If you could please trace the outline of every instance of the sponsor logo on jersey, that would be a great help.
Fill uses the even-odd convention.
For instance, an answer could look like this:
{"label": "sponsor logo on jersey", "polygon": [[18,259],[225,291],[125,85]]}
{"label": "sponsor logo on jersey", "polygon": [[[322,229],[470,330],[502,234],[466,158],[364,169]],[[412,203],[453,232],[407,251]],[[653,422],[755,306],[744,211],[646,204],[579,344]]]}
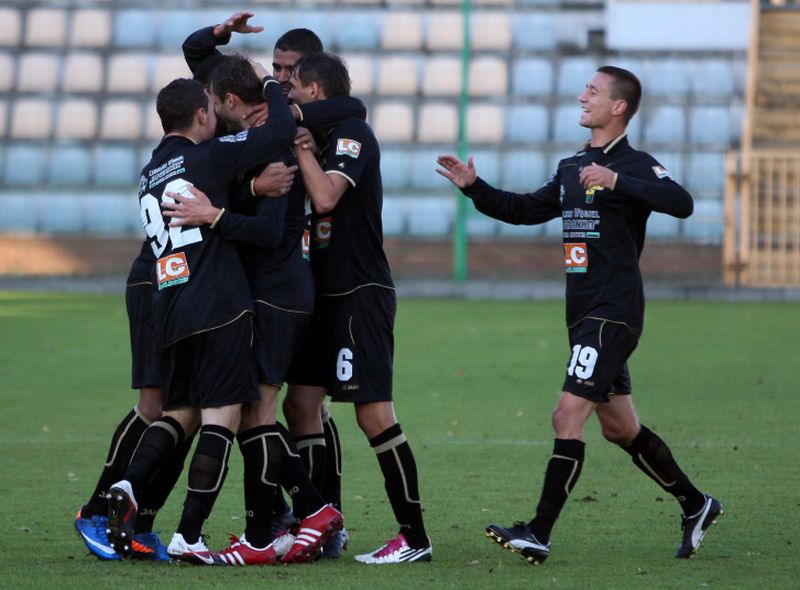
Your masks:
{"label": "sponsor logo on jersey", "polygon": [[596,185],[587,189],[585,193],[585,204],[592,204],[594,200],[594,196],[596,191],[604,190],[604,187],[601,185]]}
{"label": "sponsor logo on jersey", "polygon": [[588,250],[585,242],[579,243],[564,243],[565,257],[565,269],[567,273],[586,273],[588,269]]}
{"label": "sponsor logo on jersey", "polygon": [[248,130],[244,130],[236,134],[223,136],[218,138],[219,142],[232,143],[241,142],[246,141],[248,134]]}
{"label": "sponsor logo on jersey", "polygon": [[188,282],[190,275],[190,271],[186,257],[183,252],[177,252],[161,258],[157,260],[157,269],[158,290]]}
{"label": "sponsor logo on jersey", "polygon": [[336,153],[337,156],[342,155],[346,155],[355,159],[359,157],[361,148],[361,143],[351,139],[340,138],[337,142]]}
{"label": "sponsor logo on jersey", "polygon": [[310,229],[304,229],[302,240],[302,256],[304,260],[310,260],[310,236],[311,234]]}
{"label": "sponsor logo on jersey", "polygon": [[313,235],[314,243],[317,249],[322,249],[329,246],[332,227],[332,217],[327,217],[316,219],[313,224]]}
{"label": "sponsor logo on jersey", "polygon": [[659,165],[657,165],[652,167],[652,169],[657,177],[657,178],[662,179],[666,177],[671,177],[668,171],[663,167]]}

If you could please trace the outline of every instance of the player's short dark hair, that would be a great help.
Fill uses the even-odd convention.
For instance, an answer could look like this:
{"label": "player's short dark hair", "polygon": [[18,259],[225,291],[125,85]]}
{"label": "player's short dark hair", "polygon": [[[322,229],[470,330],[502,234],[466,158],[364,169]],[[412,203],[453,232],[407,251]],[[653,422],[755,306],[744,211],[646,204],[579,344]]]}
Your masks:
{"label": "player's short dark hair", "polygon": [[636,75],[629,71],[615,66],[601,66],[597,71],[611,76],[614,80],[611,86],[611,97],[616,100],[620,99],[625,100],[627,104],[627,108],[623,116],[625,123],[628,123],[638,110],[641,101],[642,93],[642,86],[640,81]]}
{"label": "player's short dark hair", "polygon": [[211,92],[223,101],[227,93],[235,94],[247,104],[258,104],[264,101],[261,88],[261,83],[247,58],[241,55],[236,54],[224,56],[217,65],[210,79]]}
{"label": "player's short dark hair", "polygon": [[340,57],[326,52],[319,52],[305,55],[294,65],[293,74],[305,87],[312,82],[317,82],[328,98],[339,95],[349,96],[351,88],[351,82],[346,64]]}
{"label": "player's short dark hair", "polygon": [[276,42],[274,47],[276,50],[297,52],[302,55],[319,52],[323,51],[323,45],[319,37],[313,31],[303,28],[299,28],[286,31]]}
{"label": "player's short dark hair", "polygon": [[192,126],[196,111],[201,108],[206,111],[210,102],[203,83],[193,79],[179,78],[171,82],[159,91],[156,101],[156,109],[165,133],[188,129]]}

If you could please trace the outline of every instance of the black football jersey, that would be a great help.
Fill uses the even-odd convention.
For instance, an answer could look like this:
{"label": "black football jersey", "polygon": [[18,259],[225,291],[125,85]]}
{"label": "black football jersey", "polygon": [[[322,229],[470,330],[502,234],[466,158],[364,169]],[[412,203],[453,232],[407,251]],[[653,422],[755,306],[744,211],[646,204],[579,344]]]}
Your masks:
{"label": "black football jersey", "polygon": [[[680,218],[688,217],[693,212],[693,201],[688,192],[670,177],[666,169],[647,153],[632,149],[624,135],[601,147],[586,147],[571,157],[560,161],[556,173],[539,189],[533,193],[521,194],[497,190],[480,179],[463,191],[484,214],[508,223],[528,225],[543,223],[557,217],[562,217],[565,274],[567,278],[566,293],[566,322],[570,327],[587,317],[596,317],[625,323],[638,334],[643,328],[644,298],[639,259],[644,246],[647,220],[651,212],[665,213]],[[611,169],[619,175],[614,191],[598,186],[585,189],[578,180],[581,169],[594,163]]]}
{"label": "black football jersey", "polygon": [[186,187],[190,183],[202,189],[216,207],[229,209],[230,205],[229,187],[232,181],[239,175],[261,164],[279,158],[292,143],[296,128],[287,104],[277,84],[267,84],[267,98],[270,108],[270,118],[263,126],[196,144],[186,137],[175,135],[165,137],[153,153],[152,159],[143,170],[140,180],[139,197],[142,220],[155,260],[151,273],[154,285],[154,313],[157,340],[160,346],[167,346],[185,337],[222,326],[252,310],[252,301],[243,269],[235,245],[208,227],[169,227],[169,218],[162,216],[161,203],[169,198],[164,193],[168,191],[190,195]]}
{"label": "black football jersey", "polygon": [[380,147],[369,125],[361,119],[350,118],[333,128],[326,137],[327,143],[321,150],[320,165],[325,173],[342,175],[350,185],[332,210],[324,214],[314,214],[312,224],[312,259],[318,295],[338,295],[348,293],[364,286],[394,287],[388,263],[383,248],[382,214],[383,195],[380,168]]}

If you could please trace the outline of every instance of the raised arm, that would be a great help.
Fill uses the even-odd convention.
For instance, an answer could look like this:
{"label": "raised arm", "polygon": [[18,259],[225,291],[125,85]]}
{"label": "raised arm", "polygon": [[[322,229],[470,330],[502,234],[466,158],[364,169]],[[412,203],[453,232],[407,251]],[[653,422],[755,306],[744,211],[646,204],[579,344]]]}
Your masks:
{"label": "raised arm", "polygon": [[215,60],[223,55],[216,47],[230,42],[232,32],[244,34],[262,32],[264,27],[249,25],[248,20],[255,15],[251,12],[237,12],[222,23],[212,26],[205,27],[193,33],[184,41],[182,48],[185,60],[195,78],[205,82],[213,67]]}
{"label": "raised arm", "polygon": [[550,179],[544,186],[532,193],[516,193],[499,190],[491,186],[478,176],[472,157],[468,157],[467,164],[452,155],[442,155],[437,158],[437,162],[441,168],[436,171],[449,180],[461,190],[463,194],[472,200],[477,210],[486,215],[504,222],[519,225],[532,225],[544,223],[561,215],[559,196],[559,185],[555,178]]}

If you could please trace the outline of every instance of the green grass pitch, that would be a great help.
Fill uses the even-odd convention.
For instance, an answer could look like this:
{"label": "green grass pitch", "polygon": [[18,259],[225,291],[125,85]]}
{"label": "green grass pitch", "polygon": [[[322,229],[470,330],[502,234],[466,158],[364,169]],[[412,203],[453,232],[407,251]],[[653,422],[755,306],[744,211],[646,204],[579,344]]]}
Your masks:
{"label": "green grass pitch", "polygon": [[[507,302],[400,300],[396,334],[395,399],[399,418],[416,453],[428,529],[434,545],[433,563],[386,567],[361,565],[351,560],[354,554],[374,549],[396,532],[374,455],[356,426],[350,405],[333,406],[344,448],[344,510],[352,544],[341,561],[275,568],[201,568],[174,564],[104,563],[90,557],[72,530],[73,515],[93,488],[114,426],[136,401],[128,387],[129,357],[123,297],[0,293],[0,588],[446,588],[662,589],[800,588],[800,502],[797,495],[800,403],[799,304],[649,302],[645,332],[631,363],[635,396],[642,421],[661,435],[698,486],[719,496],[726,510],[695,559],[681,562],[672,558],[680,537],[678,504],[634,467],[626,454],[602,440],[595,420],[589,422],[585,469],[554,531],[551,558],[536,568],[484,538],[484,525],[529,518],[534,508],[552,442],[549,415],[558,393],[568,354],[562,302]],[[212,549],[227,544],[226,532],[242,533],[241,461],[235,451],[227,482],[206,529]],[[167,542],[176,525],[185,484],[183,479],[155,524]]]}

